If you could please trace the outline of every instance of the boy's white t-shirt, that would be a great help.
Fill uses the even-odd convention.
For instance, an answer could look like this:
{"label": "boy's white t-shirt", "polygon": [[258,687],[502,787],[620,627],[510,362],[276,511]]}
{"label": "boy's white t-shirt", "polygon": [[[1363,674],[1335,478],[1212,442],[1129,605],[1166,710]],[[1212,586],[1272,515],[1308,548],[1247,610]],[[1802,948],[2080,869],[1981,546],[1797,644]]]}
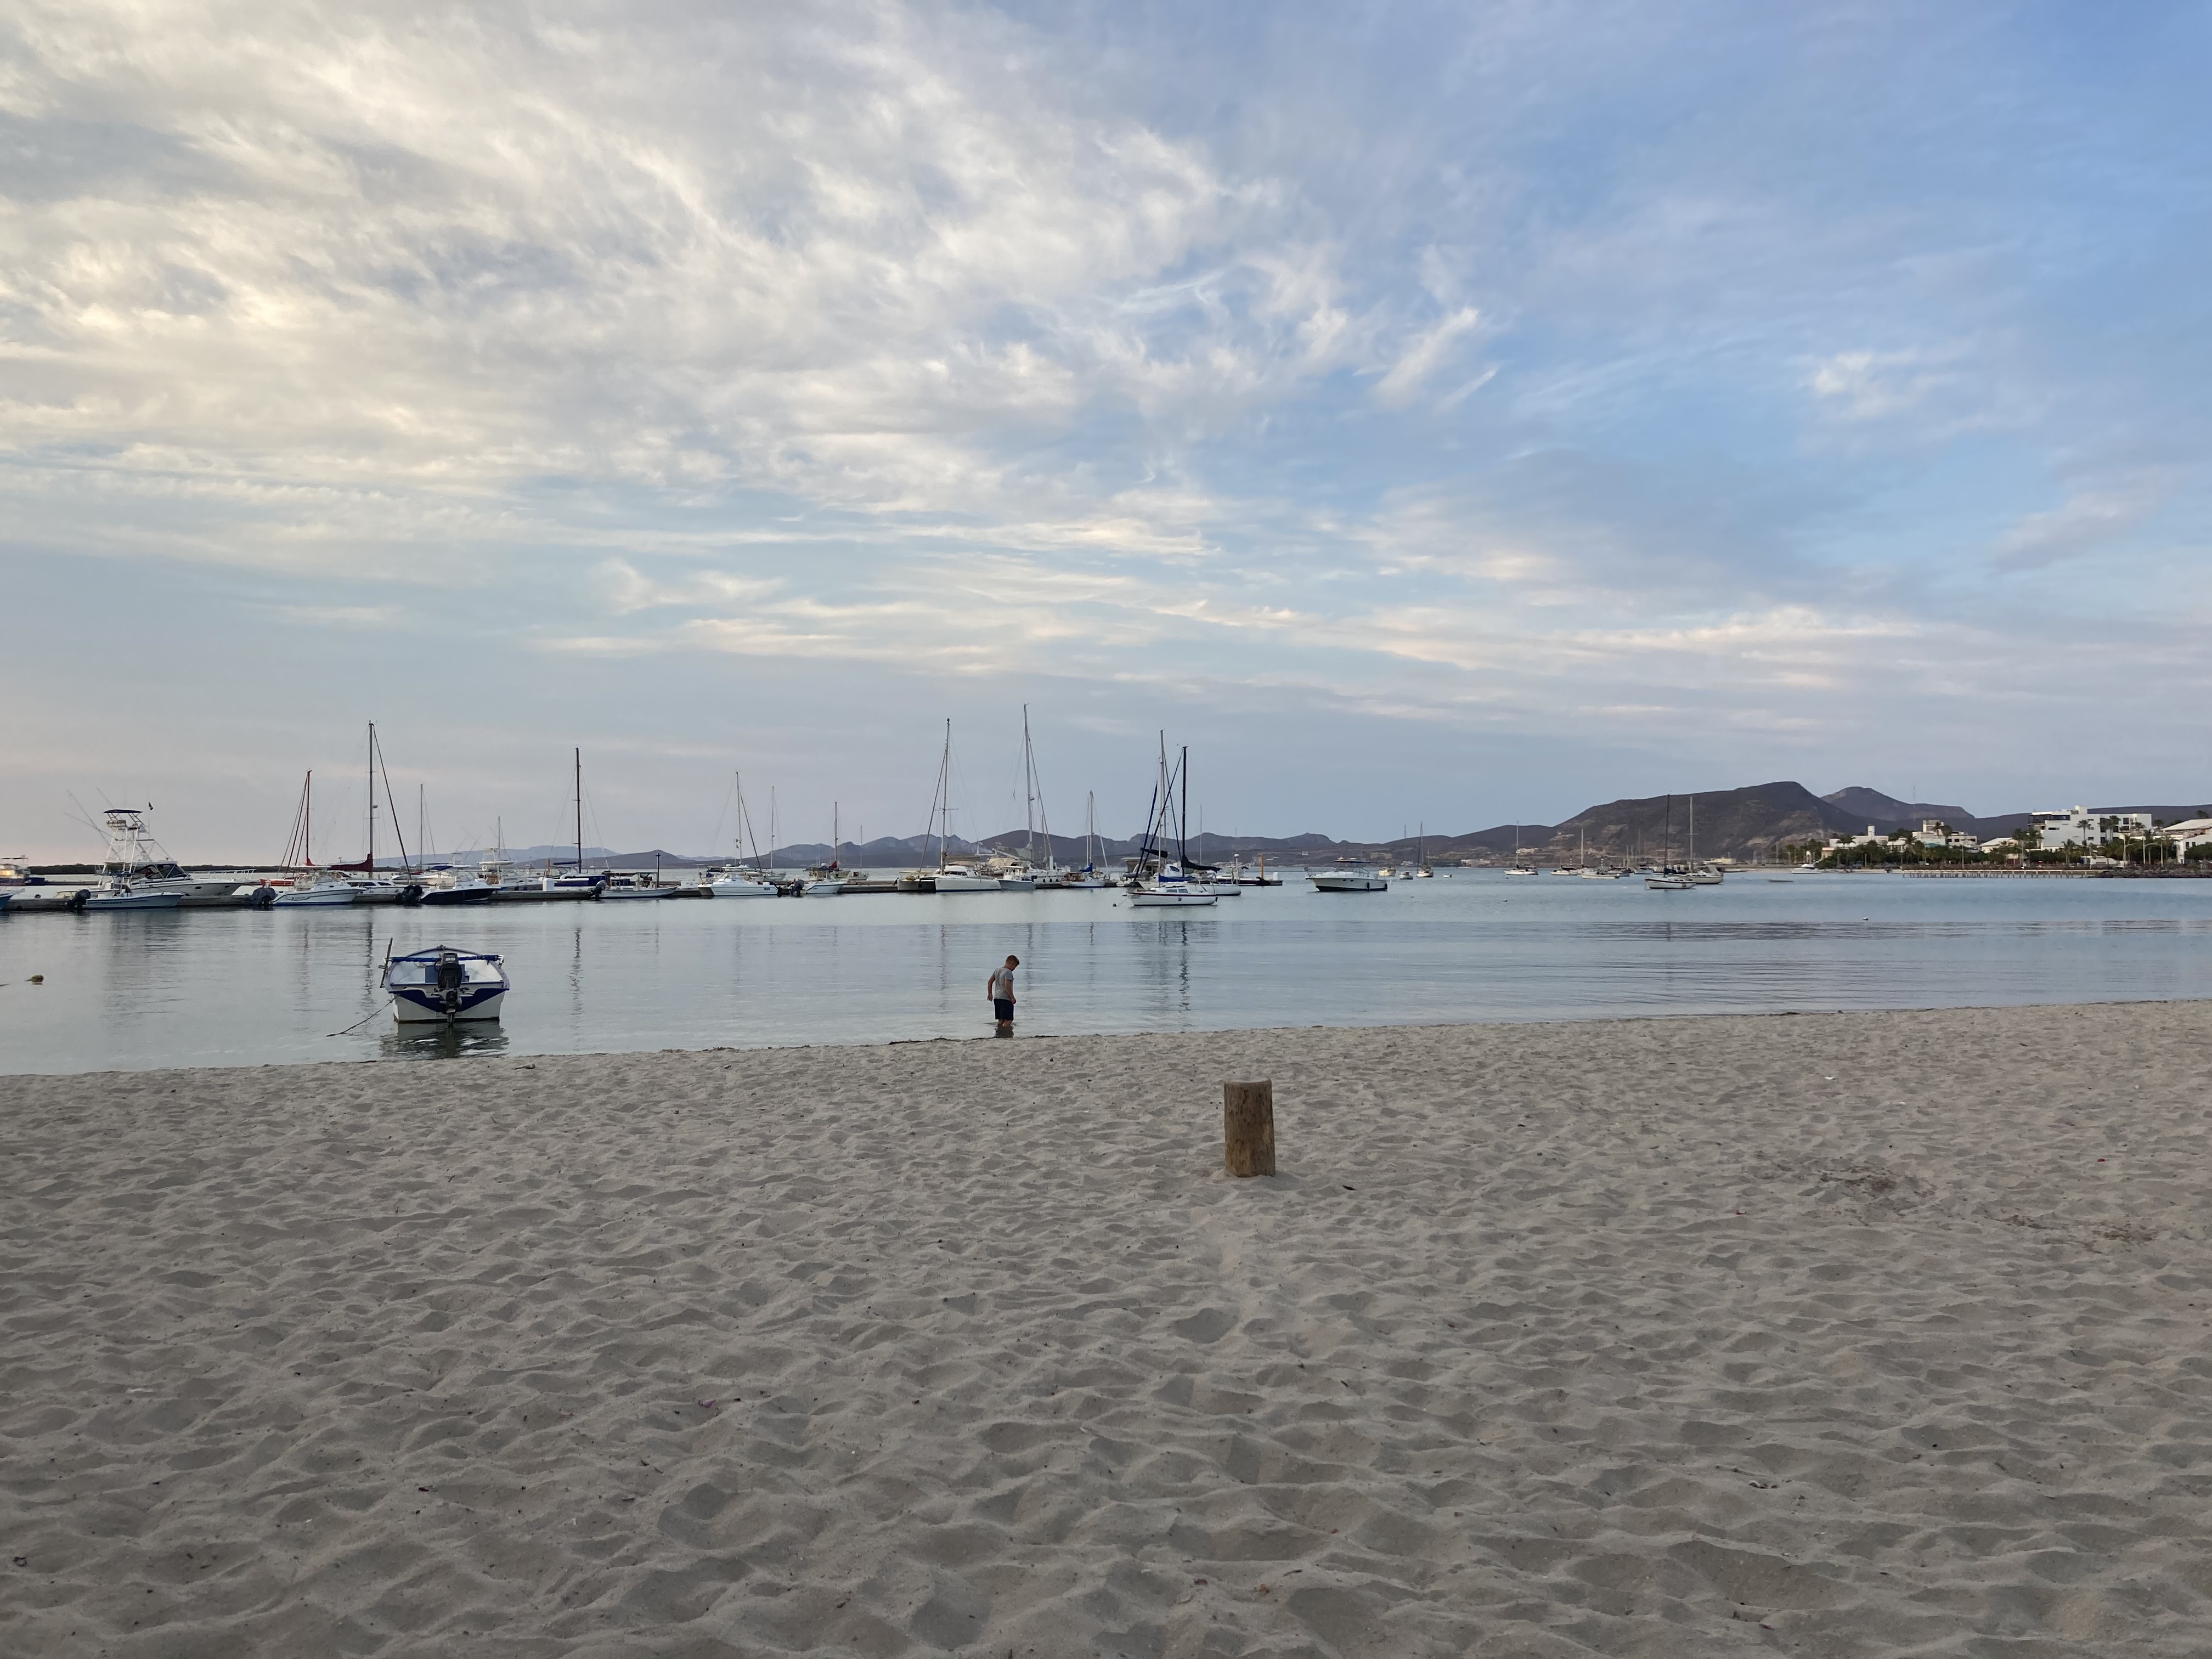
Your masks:
{"label": "boy's white t-shirt", "polygon": [[994,971],[990,981],[992,994],[995,1000],[1010,1000],[1014,998],[1013,969],[1002,966]]}

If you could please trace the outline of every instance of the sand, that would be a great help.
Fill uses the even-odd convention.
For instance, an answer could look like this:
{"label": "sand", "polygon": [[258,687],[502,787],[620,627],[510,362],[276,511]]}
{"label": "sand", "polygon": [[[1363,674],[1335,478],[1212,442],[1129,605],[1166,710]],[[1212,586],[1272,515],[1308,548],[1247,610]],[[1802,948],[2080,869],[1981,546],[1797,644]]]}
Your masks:
{"label": "sand", "polygon": [[[2212,1004],[932,1044],[0,1079],[1,1651],[43,1655],[2201,1655],[2212,1650],[2212,1284],[2203,1076]],[[1282,1175],[1237,1182],[1219,1172],[1219,1081],[1274,1079]]]}

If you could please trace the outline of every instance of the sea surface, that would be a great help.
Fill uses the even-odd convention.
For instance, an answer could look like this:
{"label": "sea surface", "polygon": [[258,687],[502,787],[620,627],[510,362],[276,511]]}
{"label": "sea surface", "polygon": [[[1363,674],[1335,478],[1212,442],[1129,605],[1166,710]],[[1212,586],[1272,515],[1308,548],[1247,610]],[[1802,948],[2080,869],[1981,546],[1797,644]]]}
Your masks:
{"label": "sea surface", "polygon": [[[0,1073],[714,1047],[861,1043],[992,1036],[985,976],[1009,952],[1021,957],[1019,1035],[1462,1022],[2204,998],[2212,995],[2212,880],[1925,879],[1861,874],[1734,874],[1719,888],[1654,893],[1641,884],[1466,871],[1372,894],[1320,894],[1298,878],[1191,913],[1130,909],[1114,891],[522,904],[480,908],[10,915],[0,910]],[[443,944],[504,954],[514,985],[495,1027],[401,1035],[375,985],[385,953]]]}

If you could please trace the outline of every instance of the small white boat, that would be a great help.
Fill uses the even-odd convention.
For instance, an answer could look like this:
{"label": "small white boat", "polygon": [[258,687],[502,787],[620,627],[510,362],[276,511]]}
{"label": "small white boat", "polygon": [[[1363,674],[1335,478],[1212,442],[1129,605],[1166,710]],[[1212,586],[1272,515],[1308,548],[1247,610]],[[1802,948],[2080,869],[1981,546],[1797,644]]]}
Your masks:
{"label": "small white boat", "polygon": [[295,879],[291,887],[274,890],[273,908],[302,908],[351,905],[361,896],[353,884],[338,877],[318,874],[304,881]]}
{"label": "small white boat", "polygon": [[471,872],[449,869],[434,872],[424,881],[418,902],[426,906],[446,906],[489,902],[496,890]]}
{"label": "small white boat", "polygon": [[498,1019],[503,998],[512,985],[501,957],[440,946],[389,958],[384,967],[381,987],[392,997],[395,1018],[400,1024]]}
{"label": "small white boat", "polygon": [[576,870],[565,873],[550,874],[540,878],[539,890],[555,892],[596,892],[607,879],[605,874]]}
{"label": "small white boat", "polygon": [[712,896],[719,898],[773,897],[778,896],[778,888],[757,874],[737,867],[726,866],[708,872],[701,884]]}
{"label": "small white boat", "polygon": [[1506,872],[1509,876],[1523,877],[1534,877],[1539,873],[1533,866],[1516,865],[1509,868]]}
{"label": "small white boat", "polygon": [[1651,875],[1646,878],[1646,887],[1654,890],[1692,890],[1696,884],[1680,876],[1671,874]]}
{"label": "small white boat", "polygon": [[963,864],[945,863],[934,872],[922,872],[934,883],[934,890],[939,893],[960,893],[1003,890],[998,878],[981,874],[970,866]]}
{"label": "small white boat", "polygon": [[1318,891],[1328,892],[1378,891],[1388,890],[1389,880],[1379,874],[1344,872],[1309,875],[1309,880]]}
{"label": "small white boat", "polygon": [[174,909],[181,903],[185,892],[164,887],[156,883],[138,884],[124,878],[111,878],[89,893],[82,908],[89,910],[107,911],[150,909]]}
{"label": "small white boat", "polygon": [[618,872],[609,877],[600,892],[601,902],[612,901],[659,900],[672,896],[677,890],[672,885],[665,885],[642,872]]}

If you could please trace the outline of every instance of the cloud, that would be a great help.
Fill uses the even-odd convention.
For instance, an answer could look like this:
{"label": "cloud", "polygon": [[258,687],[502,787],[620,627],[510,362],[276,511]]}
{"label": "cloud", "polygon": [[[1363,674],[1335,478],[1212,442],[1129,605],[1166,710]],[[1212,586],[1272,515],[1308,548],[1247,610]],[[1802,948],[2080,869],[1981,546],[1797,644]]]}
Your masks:
{"label": "cloud", "polygon": [[2076,491],[2055,508],[2024,514],[1997,543],[1993,561],[1996,568],[2009,573],[2040,569],[2099,550],[2136,531],[2172,496],[2179,481],[2169,470],[2148,470]]}
{"label": "cloud", "polygon": [[[1454,347],[1462,337],[1476,331],[1481,321],[1480,312],[1472,306],[1457,308],[1413,339],[1376,384],[1376,398],[1387,406],[1402,407],[1416,396],[1431,376],[1447,362]],[[1470,382],[1453,394],[1454,400],[1463,398],[1479,382]]]}

